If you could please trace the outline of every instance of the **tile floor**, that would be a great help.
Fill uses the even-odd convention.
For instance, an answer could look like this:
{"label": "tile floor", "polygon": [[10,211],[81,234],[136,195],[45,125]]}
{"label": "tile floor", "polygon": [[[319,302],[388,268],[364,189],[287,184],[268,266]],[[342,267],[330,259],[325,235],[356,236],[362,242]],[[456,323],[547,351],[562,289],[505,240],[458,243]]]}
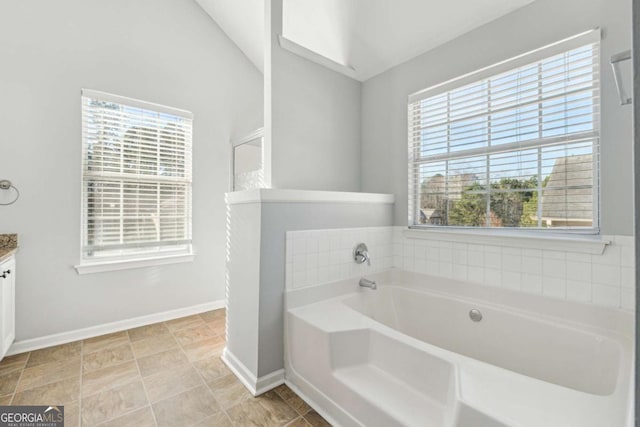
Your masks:
{"label": "tile floor", "polygon": [[307,427],[330,426],[324,420],[292,391],[283,385],[256,398],[252,397],[220,360],[220,355],[225,344],[225,311],[222,309],[80,341],[7,357],[0,362],[0,405],[45,405],[56,404],[65,406],[65,426],[161,427],[170,426],[274,426]]}

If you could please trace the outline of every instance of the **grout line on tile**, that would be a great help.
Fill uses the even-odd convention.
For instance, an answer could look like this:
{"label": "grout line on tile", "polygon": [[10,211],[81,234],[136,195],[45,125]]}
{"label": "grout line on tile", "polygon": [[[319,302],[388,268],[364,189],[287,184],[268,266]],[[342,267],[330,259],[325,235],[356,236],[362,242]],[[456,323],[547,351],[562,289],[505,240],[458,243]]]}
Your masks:
{"label": "grout line on tile", "polygon": [[[143,378],[141,372],[138,362],[138,358],[134,355],[134,361],[140,378],[147,402],[153,418],[156,427],[158,426],[158,424],[155,413],[153,409],[151,401]],[[129,334],[127,329],[127,337],[129,344],[133,351],[132,345]]]}
{"label": "grout line on tile", "polygon": [[[204,377],[196,367],[192,361],[187,357],[192,367],[196,372],[216,403],[218,404],[222,413],[226,415],[233,425],[237,425],[223,406],[216,398],[213,393],[210,386],[207,382]],[[224,335],[225,346],[226,348],[226,310],[225,312],[225,337]],[[182,350],[182,346],[178,343],[179,346]],[[199,315],[202,320],[206,320]],[[220,356],[213,356],[218,358]],[[186,356],[186,351],[185,354]]]}
{"label": "grout line on tile", "polygon": [[[185,351],[183,347],[174,335],[174,331],[168,328],[171,335],[178,345],[178,347],[187,359],[187,361],[190,367],[195,370],[200,379],[202,384],[193,387],[187,390],[184,390],[177,394],[170,397],[173,397],[191,390],[204,385],[206,389],[209,393],[212,399],[219,405],[221,410],[228,416],[213,394],[209,386],[195,366],[193,361],[191,361],[188,355]],[[198,317],[203,321],[205,320],[198,313]],[[229,416],[229,419],[233,422]],[[199,422],[204,420],[198,420]],[[155,412],[154,417],[155,419]],[[152,410],[153,413],[153,407]]]}
{"label": "grout line on tile", "polygon": [[25,361],[18,380],[13,391],[11,400],[10,404],[13,404],[13,401],[17,392],[18,386],[19,386],[22,379],[24,373],[26,369],[31,356],[32,352],[29,352]]}
{"label": "grout line on tile", "polygon": [[78,426],[82,427],[83,421],[82,413],[83,401],[83,381],[84,359],[84,340],[82,340],[80,344],[80,384],[78,402]]}

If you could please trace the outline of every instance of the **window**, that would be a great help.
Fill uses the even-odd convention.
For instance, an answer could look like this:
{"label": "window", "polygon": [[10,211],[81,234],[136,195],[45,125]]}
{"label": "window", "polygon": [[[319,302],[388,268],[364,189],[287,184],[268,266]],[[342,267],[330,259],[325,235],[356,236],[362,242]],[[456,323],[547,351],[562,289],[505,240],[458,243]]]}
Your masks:
{"label": "window", "polygon": [[408,109],[409,129],[409,226],[455,226],[462,227],[550,229],[598,231],[599,71],[599,32],[594,30],[546,47],[410,96]]}
{"label": "window", "polygon": [[191,254],[192,116],[189,112],[95,91],[82,90],[83,165],[82,186],[83,211],[82,236],[82,263],[88,263]]}

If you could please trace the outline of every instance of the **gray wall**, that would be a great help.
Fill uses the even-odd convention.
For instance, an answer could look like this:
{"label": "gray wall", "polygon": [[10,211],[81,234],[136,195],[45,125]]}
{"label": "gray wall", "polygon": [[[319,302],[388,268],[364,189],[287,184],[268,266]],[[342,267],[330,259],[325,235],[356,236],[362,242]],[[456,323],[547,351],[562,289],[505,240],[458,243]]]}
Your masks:
{"label": "gray wall", "polygon": [[362,192],[394,193],[396,197],[395,214],[395,225],[407,225],[407,95],[417,91],[595,27],[601,27],[603,31],[601,68],[602,72],[601,159],[601,229],[603,234],[631,235],[633,222],[632,199],[632,124],[630,107],[622,107],[618,104],[617,93],[608,61],[611,55],[631,48],[631,2],[623,0],[538,0],[533,3],[392,69],[363,83],[362,88],[362,158],[361,170]]}
{"label": "gray wall", "polygon": [[228,204],[227,265],[227,293],[226,297],[227,311],[227,339],[226,348],[241,361],[243,365],[255,375],[257,374],[258,360],[260,289],[261,223],[261,205],[257,203]]}
{"label": "gray wall", "polygon": [[282,49],[275,43],[269,56],[271,62],[265,65],[270,69],[265,72],[266,84],[271,84],[271,103],[265,108],[270,108],[272,136],[271,154],[272,188],[344,191],[360,191],[360,157],[361,83]]}
{"label": "gray wall", "polygon": [[[262,126],[262,75],[194,2],[183,0],[91,0],[27,1],[11,0],[0,2],[0,129],[1,178],[12,179],[23,195],[14,206],[0,207],[0,232],[19,232],[20,249],[17,255],[17,340],[22,340],[212,301],[224,299],[225,227],[224,191],[228,190],[230,139]],[[193,263],[78,276],[73,268],[80,260],[81,88],[91,88],[189,110],[194,113],[193,210],[194,245],[197,255]]]}
{"label": "gray wall", "polygon": [[260,255],[260,293],[258,378],[283,368],[284,352],[284,344],[283,340],[284,324],[285,252],[286,231],[337,228],[388,226],[392,224],[393,204],[345,203],[329,203],[266,203],[262,205]]}

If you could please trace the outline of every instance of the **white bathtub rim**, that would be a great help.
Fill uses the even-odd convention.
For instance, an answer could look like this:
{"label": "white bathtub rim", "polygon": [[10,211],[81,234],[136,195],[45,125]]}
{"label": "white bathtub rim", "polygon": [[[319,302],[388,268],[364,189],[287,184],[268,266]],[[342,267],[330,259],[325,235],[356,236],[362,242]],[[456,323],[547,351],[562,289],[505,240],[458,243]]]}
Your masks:
{"label": "white bathtub rim", "polygon": [[[601,328],[619,331],[620,323],[626,323],[629,330],[625,332],[634,340],[635,335],[633,328],[633,313],[627,310],[614,307],[609,307],[558,298],[472,282],[439,277],[393,268],[388,271],[388,281],[423,290],[428,290],[481,301],[503,307],[510,307],[524,311],[543,314],[566,321],[595,326]],[[461,289],[465,292],[455,291]]]}
{"label": "white bathtub rim", "polygon": [[345,303],[345,300],[363,293],[376,292],[380,290],[392,288],[424,293],[438,297],[454,300],[473,306],[485,307],[489,309],[504,311],[514,316],[529,318],[537,322],[555,326],[559,325],[570,330],[603,336],[613,341],[620,346],[622,351],[633,344],[633,338],[615,329],[586,323],[576,320],[559,317],[553,314],[541,313],[534,311],[482,299],[478,299],[440,290],[426,289],[414,284],[410,285],[398,282],[387,283],[379,282],[378,289],[374,291],[357,287],[350,292],[335,296],[315,302],[289,309],[294,312],[301,308],[317,304],[332,303],[338,303],[366,318],[384,327],[386,326]]}
{"label": "white bathtub rim", "polygon": [[[488,300],[478,299],[444,291],[438,290],[425,289],[399,282],[392,283],[383,283],[379,284],[379,289],[392,288],[405,290],[415,292],[420,292],[451,300],[459,301],[472,306],[478,306],[490,309],[502,311],[514,316],[529,318],[538,322],[555,326],[560,325],[565,328],[581,332],[585,332],[603,336],[615,341],[619,345],[624,347],[632,344],[634,338],[621,333],[619,330],[611,329],[601,326],[585,323],[575,320],[559,317],[553,314],[541,313],[534,311],[495,302]],[[350,296],[358,294],[356,293],[343,295],[333,299],[343,301]],[[371,292],[366,289],[361,289],[360,292]],[[350,309],[360,312],[347,305]],[[362,313],[366,318],[366,314]]]}
{"label": "white bathtub rim", "polygon": [[[366,275],[366,277],[377,281],[379,288],[394,286],[462,300],[467,303],[479,303],[503,310],[523,315],[530,315],[536,318],[545,318],[553,322],[558,322],[582,329],[587,328],[597,334],[615,337],[626,343],[635,339],[633,314],[625,310],[582,303],[543,296],[502,288],[411,272],[395,268],[391,268],[382,272]],[[296,289],[288,289],[285,296],[286,310],[332,299],[339,299],[352,293],[373,291],[358,286],[358,277]],[[484,295],[466,295],[460,292],[456,292],[459,288]],[[311,296],[315,297],[315,301],[309,301]],[[532,301],[533,307],[528,305]]]}

